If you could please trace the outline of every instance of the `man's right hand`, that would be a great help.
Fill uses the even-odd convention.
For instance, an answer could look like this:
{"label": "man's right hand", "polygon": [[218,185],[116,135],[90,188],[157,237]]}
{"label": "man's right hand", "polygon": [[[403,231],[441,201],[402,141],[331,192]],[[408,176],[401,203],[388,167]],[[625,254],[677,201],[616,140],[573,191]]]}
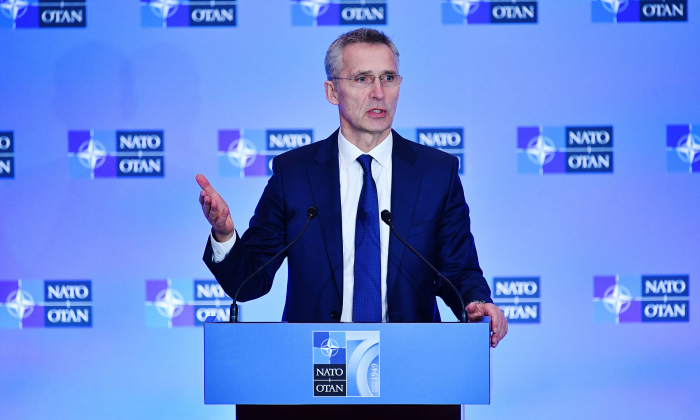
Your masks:
{"label": "man's right hand", "polygon": [[213,228],[214,237],[217,242],[225,242],[231,239],[235,235],[234,227],[228,206],[221,196],[216,192],[204,175],[198,173],[196,180],[202,190],[199,197],[199,202],[202,207],[204,215]]}

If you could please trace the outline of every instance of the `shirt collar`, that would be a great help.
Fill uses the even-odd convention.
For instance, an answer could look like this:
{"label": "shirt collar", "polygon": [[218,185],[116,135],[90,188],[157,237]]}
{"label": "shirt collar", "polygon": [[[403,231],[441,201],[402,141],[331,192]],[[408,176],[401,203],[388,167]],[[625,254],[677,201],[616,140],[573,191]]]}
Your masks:
{"label": "shirt collar", "polygon": [[[361,155],[365,153],[347,140],[343,135],[341,129],[338,132],[338,138],[339,158],[342,171],[345,170]],[[388,168],[391,164],[393,144],[393,133],[390,131],[387,137],[378,145],[368,153],[371,156],[384,168]]]}

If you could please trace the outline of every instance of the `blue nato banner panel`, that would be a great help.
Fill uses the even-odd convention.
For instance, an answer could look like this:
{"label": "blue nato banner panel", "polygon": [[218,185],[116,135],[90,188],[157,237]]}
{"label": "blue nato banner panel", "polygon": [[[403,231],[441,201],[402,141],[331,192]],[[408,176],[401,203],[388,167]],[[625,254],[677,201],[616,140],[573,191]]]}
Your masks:
{"label": "blue nato banner panel", "polygon": [[[479,259],[495,302],[509,319],[509,333],[492,353],[491,405],[464,406],[465,418],[694,420],[700,412],[700,327],[696,313],[700,273],[697,224],[700,213],[699,0],[540,0],[536,1],[392,0],[229,0],[201,1],[171,0],[87,1],[0,0],[0,55],[3,81],[0,99],[0,418],[5,419],[85,418],[230,419],[236,414],[232,405],[204,405],[203,324],[207,317],[228,320],[230,301],[201,260],[209,229],[195,198],[200,193],[193,176],[202,172],[229,203],[236,228],[242,235],[270,176],[274,156],[325,138],[338,128],[338,110],[325,100],[323,60],[328,46],[339,34],[364,25],[392,35],[400,54],[401,94],[393,126],[404,137],[456,156]],[[286,262],[279,270],[269,295],[241,306],[242,321],[280,322],[288,280]],[[454,315],[439,301],[443,321],[455,321]]]}
{"label": "blue nato banner panel", "polygon": [[204,323],[204,402],[208,404],[490,404],[490,345],[489,324],[487,320],[481,323],[404,324],[313,324],[261,323]]}

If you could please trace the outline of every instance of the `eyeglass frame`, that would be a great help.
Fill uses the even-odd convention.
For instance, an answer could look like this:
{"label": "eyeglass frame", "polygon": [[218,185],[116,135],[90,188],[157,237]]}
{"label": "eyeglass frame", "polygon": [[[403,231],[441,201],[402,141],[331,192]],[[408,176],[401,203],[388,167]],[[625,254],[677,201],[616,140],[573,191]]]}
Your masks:
{"label": "eyeglass frame", "polygon": [[374,85],[375,81],[379,78],[381,86],[386,87],[382,82],[382,78],[386,76],[392,75],[398,77],[398,84],[395,86],[397,87],[401,85],[403,78],[402,76],[396,73],[387,73],[377,76],[369,74],[359,74],[350,78],[334,77],[329,80],[335,80],[337,79],[354,81],[358,77],[363,77],[372,78],[372,83],[363,88],[367,88]]}

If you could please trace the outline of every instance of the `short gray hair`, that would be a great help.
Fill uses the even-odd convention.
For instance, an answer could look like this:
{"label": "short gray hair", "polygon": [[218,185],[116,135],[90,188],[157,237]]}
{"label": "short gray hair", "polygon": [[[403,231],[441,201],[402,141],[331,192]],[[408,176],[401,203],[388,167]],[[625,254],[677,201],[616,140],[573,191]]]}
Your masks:
{"label": "short gray hair", "polygon": [[328,81],[336,78],[340,72],[342,67],[342,55],[344,50],[347,45],[358,43],[365,43],[374,45],[381,44],[386,45],[392,52],[395,58],[397,69],[399,64],[399,53],[391,38],[382,32],[371,28],[360,28],[343,34],[332,43],[327,51],[325,58],[325,69]]}

